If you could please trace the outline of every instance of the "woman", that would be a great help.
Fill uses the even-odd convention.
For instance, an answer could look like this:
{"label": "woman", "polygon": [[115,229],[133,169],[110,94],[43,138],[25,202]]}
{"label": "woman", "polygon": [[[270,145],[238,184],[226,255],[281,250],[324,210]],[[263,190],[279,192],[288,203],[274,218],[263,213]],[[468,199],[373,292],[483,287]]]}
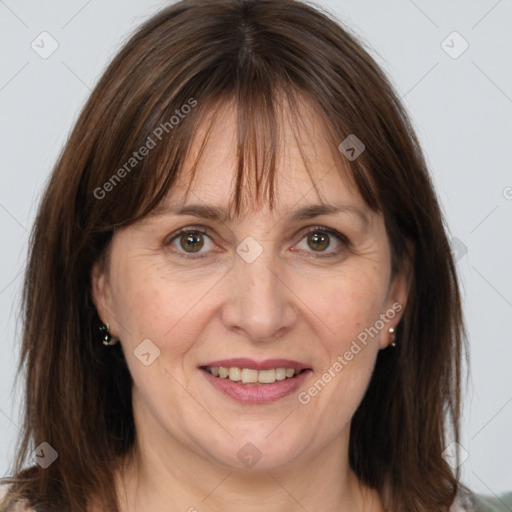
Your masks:
{"label": "woman", "polygon": [[476,498],[459,481],[457,457],[448,457],[459,438],[460,372],[465,343],[457,278],[439,207],[419,145],[406,114],[384,74],[349,31],[315,8],[295,1],[184,0],[165,9],[142,26],[111,63],[91,95],[51,176],[34,228],[24,290],[24,337],[21,365],[27,371],[25,424],[3,509],[14,510],[17,502],[39,511],[281,510],[450,511],[470,510]]}

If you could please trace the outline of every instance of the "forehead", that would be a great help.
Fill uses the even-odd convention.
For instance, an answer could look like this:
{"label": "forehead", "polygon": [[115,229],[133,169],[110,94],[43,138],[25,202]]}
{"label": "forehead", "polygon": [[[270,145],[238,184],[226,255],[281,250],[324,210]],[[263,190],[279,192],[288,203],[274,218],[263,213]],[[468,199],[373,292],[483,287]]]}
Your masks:
{"label": "forehead", "polygon": [[365,205],[352,179],[347,165],[321,119],[306,102],[300,103],[300,111],[291,116],[286,101],[282,101],[277,116],[277,136],[274,142],[263,134],[251,148],[253,154],[248,154],[243,170],[241,183],[237,183],[239,156],[237,152],[237,134],[240,126],[234,102],[226,102],[206,114],[196,130],[177,181],[163,204],[185,204],[202,202],[227,207],[237,193],[243,196],[243,202],[250,210],[259,209],[269,202],[265,195],[255,193],[268,187],[269,175],[262,170],[261,162],[268,157],[268,142],[272,142],[276,150],[275,173],[275,206],[282,213],[301,202],[312,203]]}

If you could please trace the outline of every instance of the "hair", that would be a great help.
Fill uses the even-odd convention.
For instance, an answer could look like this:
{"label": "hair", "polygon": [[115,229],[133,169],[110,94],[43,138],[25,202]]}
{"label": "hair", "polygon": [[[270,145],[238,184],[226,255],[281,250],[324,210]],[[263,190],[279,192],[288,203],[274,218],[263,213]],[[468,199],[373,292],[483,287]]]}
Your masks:
{"label": "hair", "polygon": [[[285,97],[297,127],[302,122],[299,107],[306,102],[323,122],[337,157],[337,171],[349,176],[372,211],[382,212],[392,249],[393,273],[410,265],[411,277],[408,301],[396,331],[397,349],[381,350],[367,391],[352,420],[348,460],[360,481],[379,491],[387,510],[414,512],[447,511],[463,485],[441,454],[449,442],[459,440],[462,356],[468,357],[458,281],[441,209],[422,152],[409,117],[385,74],[376,63],[364,43],[322,8],[292,0],[185,0],[166,7],[138,28],[108,66],[86,103],[48,181],[31,235],[22,301],[23,335],[18,375],[23,375],[25,404],[23,425],[12,470],[11,500],[25,498],[38,510],[84,511],[94,496],[105,509],[119,511],[114,476],[134,446],[136,436],[131,399],[132,382],[120,343],[106,350],[97,336],[99,318],[91,297],[91,268],[104,259],[116,229],[131,224],[153,212],[174,186],[198,126],[229,101],[235,105],[238,125],[236,191],[232,204],[237,215],[245,204],[242,189],[258,199],[265,192],[272,208],[279,141],[278,109]],[[45,470],[36,464],[27,466],[32,448],[46,441],[58,452],[58,459]],[[344,158],[337,146],[353,133],[366,147],[355,160]]]}

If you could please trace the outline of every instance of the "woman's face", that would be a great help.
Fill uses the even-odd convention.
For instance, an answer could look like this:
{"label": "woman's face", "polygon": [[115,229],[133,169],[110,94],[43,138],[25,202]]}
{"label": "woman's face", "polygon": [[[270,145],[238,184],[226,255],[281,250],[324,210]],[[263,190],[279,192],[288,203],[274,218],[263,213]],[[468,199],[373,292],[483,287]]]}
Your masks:
{"label": "woman's face", "polygon": [[[371,212],[353,186],[340,178],[324,133],[314,115],[308,118],[308,138],[298,145],[291,127],[284,122],[284,151],[278,164],[277,205],[273,212],[265,201],[255,204],[239,218],[221,220],[201,217],[198,212],[175,213],[189,204],[226,210],[234,192],[236,119],[232,109],[225,108],[215,125],[186,200],[187,171],[195,158],[201,137],[194,143],[177,186],[157,213],[115,233],[105,270],[96,265],[93,275],[93,294],[101,319],[110,326],[112,336],[119,338],[133,379],[133,404],[139,444],[154,451],[180,453],[230,467],[266,469],[306,462],[322,453],[346,453],[350,422],[369,384],[378,351],[390,345],[389,327],[397,327],[406,300],[407,282],[400,275],[390,282],[390,249],[382,215]],[[294,379],[278,380],[273,384],[248,384],[212,376],[204,367],[222,365],[244,369],[244,379],[283,379],[283,370],[271,371],[275,368],[308,368]],[[321,204],[340,209],[335,213],[323,213],[303,208]],[[319,196],[306,171],[301,151],[307,158]],[[177,235],[179,229],[191,230],[188,235]],[[234,380],[241,376],[237,370],[230,370]],[[258,363],[269,371],[256,373]],[[224,361],[239,358],[251,361]]]}

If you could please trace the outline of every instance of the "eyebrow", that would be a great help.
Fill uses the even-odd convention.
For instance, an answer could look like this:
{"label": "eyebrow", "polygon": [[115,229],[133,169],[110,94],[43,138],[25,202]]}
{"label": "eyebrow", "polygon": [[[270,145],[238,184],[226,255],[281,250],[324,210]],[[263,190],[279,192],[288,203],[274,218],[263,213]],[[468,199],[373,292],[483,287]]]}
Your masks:
{"label": "eyebrow", "polygon": [[[335,215],[339,213],[343,213],[355,215],[360,221],[365,229],[369,226],[370,222],[367,212],[350,204],[313,204],[304,206],[286,214],[284,218],[291,222],[309,220],[322,215]],[[172,215],[188,215],[200,218],[225,223],[233,220],[227,209],[218,206],[201,204],[192,204],[179,206],[175,205],[167,205],[165,204],[158,207],[150,214],[151,216]]]}

